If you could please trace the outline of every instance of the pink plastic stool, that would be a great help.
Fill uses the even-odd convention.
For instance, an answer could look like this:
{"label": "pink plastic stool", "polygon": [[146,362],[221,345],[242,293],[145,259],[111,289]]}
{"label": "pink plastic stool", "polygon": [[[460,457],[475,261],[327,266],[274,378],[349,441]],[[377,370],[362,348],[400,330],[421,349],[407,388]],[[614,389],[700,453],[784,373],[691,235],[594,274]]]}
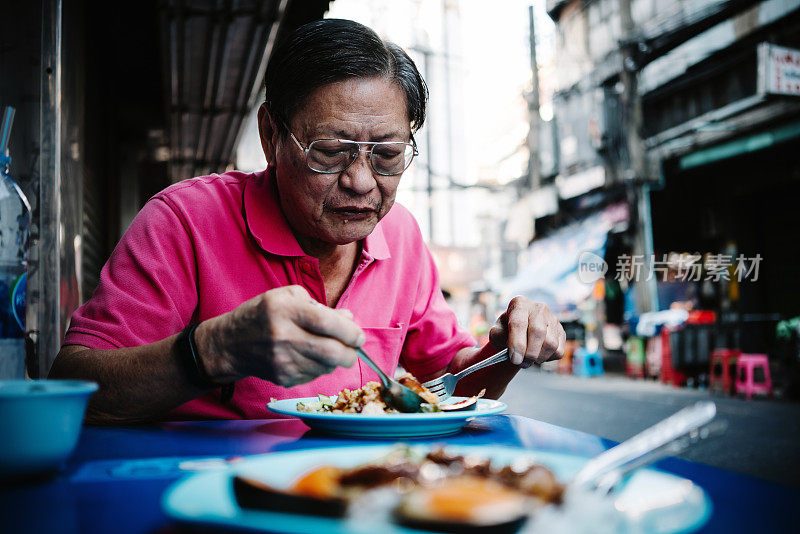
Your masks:
{"label": "pink plastic stool", "polygon": [[742,354],[738,357],[735,387],[737,394],[745,394],[746,398],[750,399],[754,393],[772,395],[772,386],[770,374],[768,358],[766,354]]}

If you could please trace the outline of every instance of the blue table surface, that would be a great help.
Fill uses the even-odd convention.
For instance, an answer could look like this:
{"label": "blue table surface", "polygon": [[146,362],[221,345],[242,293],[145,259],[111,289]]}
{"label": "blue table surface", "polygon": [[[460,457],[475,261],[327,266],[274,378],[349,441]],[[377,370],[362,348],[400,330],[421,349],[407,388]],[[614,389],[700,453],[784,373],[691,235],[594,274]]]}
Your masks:
{"label": "blue table surface", "polygon": [[[107,532],[158,533],[179,532],[184,529],[164,516],[160,502],[164,490],[198,464],[186,461],[210,459],[211,464],[237,457],[275,451],[387,442],[336,438],[311,431],[297,419],[273,420],[180,422],[131,427],[85,427],[75,452],[59,474],[48,479],[21,484],[0,486],[0,532],[43,532],[76,533]],[[676,458],[669,458],[657,463],[657,468],[691,479],[705,489],[713,503],[712,517],[699,532],[796,532],[800,521],[800,489],[772,483],[748,476]],[[445,438],[417,439],[415,443],[494,444],[593,456],[614,445],[613,441],[523,417],[511,415],[496,415],[474,420],[460,434]]]}

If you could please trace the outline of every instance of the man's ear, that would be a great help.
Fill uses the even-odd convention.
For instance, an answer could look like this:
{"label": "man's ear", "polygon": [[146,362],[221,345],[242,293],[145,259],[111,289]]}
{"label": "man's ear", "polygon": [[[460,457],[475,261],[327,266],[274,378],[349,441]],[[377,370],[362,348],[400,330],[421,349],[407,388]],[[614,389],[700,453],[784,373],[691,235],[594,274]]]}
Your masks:
{"label": "man's ear", "polygon": [[267,108],[266,103],[262,103],[258,111],[258,125],[262,148],[268,165],[273,166],[276,160],[276,146],[279,135],[279,131],[276,124]]}

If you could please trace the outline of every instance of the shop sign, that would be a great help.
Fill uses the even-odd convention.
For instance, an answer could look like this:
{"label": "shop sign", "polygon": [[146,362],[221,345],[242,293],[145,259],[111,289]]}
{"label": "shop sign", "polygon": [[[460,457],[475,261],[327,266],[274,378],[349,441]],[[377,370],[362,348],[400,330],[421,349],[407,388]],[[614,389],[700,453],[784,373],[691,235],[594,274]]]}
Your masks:
{"label": "shop sign", "polygon": [[800,50],[777,46],[770,43],[760,43],[758,47],[758,90],[760,94],[800,95]]}

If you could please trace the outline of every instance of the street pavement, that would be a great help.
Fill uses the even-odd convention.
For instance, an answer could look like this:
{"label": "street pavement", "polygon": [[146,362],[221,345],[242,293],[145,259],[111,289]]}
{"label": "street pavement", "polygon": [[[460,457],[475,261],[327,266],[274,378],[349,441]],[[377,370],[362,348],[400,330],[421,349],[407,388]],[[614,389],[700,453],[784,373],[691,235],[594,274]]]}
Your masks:
{"label": "street pavement", "polygon": [[789,485],[800,486],[800,402],[762,399],[746,400],[689,388],[677,388],[651,381],[635,380],[616,375],[587,378],[562,375],[531,368],[517,374],[501,400],[508,404],[508,412],[619,441],[625,440],[682,408],[700,400],[712,400],[717,404],[718,418],[728,421],[728,427],[724,434],[697,445],[680,456],[687,459]]}

